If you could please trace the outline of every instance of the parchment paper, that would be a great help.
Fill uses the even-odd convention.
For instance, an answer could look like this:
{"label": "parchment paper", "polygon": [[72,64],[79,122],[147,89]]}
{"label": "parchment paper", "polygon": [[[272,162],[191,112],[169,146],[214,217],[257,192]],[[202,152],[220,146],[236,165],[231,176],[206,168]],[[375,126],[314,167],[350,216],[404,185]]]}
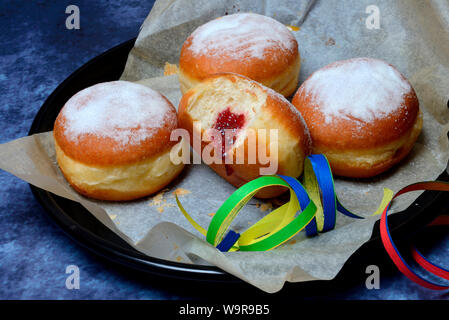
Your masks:
{"label": "parchment paper", "polygon": [[[433,180],[446,169],[449,152],[447,133],[449,126],[449,113],[446,103],[449,97],[449,4],[445,1],[305,1],[296,0],[292,1],[236,1],[174,0],[170,1],[157,1],[142,27],[135,45],[129,56],[122,79],[139,82],[165,94],[176,107],[181,96],[177,75],[162,77],[165,62],[177,64],[182,43],[196,27],[216,17],[237,12],[254,12],[273,17],[284,24],[301,27],[294,34],[298,41],[302,60],[300,83],[315,70],[333,61],[361,56],[368,56],[383,59],[396,66],[411,82],[417,93],[424,116],[423,132],[410,155],[397,167],[373,179],[336,179],[336,190],[340,199],[349,209],[366,216],[373,212],[380,201],[383,187],[388,187],[396,191],[408,184],[424,180]],[[150,256],[179,262],[214,265],[267,292],[275,292],[281,289],[285,281],[298,282],[318,279],[329,280],[334,278],[348,258],[370,237],[376,216],[357,221],[338,214],[336,229],[309,239],[302,232],[283,246],[268,252],[245,252],[221,253],[204,241],[202,236],[192,228],[179,211],[174,200],[173,192],[177,191],[186,210],[204,227],[208,226],[212,215],[235,189],[205,165],[188,165],[177,179],[158,195],[127,203],[115,203],[90,200],[79,195],[68,185],[57,166],[51,131],[19,139],[0,146],[0,167],[26,181],[56,194],[79,202],[102,222],[138,250]],[[233,226],[234,230],[243,230],[269,212],[272,203],[253,200],[244,209]],[[378,6],[380,15],[380,29],[368,29],[365,22],[369,14],[365,11],[368,5]],[[392,213],[402,210],[412,203],[419,193],[399,197],[392,207]]]}

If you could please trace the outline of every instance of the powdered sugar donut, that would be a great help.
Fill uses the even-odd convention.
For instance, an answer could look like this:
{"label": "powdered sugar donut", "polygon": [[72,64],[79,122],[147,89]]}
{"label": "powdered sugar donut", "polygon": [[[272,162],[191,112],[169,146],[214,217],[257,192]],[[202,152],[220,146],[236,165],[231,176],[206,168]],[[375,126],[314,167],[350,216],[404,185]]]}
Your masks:
{"label": "powdered sugar donut", "polygon": [[301,86],[296,93],[292,102],[301,112],[309,128],[312,137],[314,153],[324,153],[329,160],[334,174],[349,177],[370,177],[385,171],[405,157],[412,148],[422,128],[422,117],[419,107],[419,102],[414,90],[406,78],[390,64],[380,60],[368,58],[356,58],[336,62],[322,68],[312,74]]}
{"label": "powdered sugar donut", "polygon": [[300,66],[300,58],[297,41],[285,26],[272,18],[252,13],[239,13],[218,18],[198,27],[187,39],[183,45],[180,56],[180,67],[179,74],[181,90],[184,93],[211,74],[223,72],[234,72],[248,77],[265,85],[286,96],[292,95],[297,85]]}
{"label": "powdered sugar donut", "polygon": [[57,160],[62,172],[72,186],[81,193],[92,198],[107,200],[129,200],[141,197],[158,191],[178,175],[183,168],[183,164],[175,165],[170,160],[170,149],[182,147],[170,141],[170,132],[177,128],[177,117],[175,108],[165,97],[149,88],[142,85],[124,81],[114,81],[94,85],[79,92],[69,99],[57,117],[54,128],[54,137]]}

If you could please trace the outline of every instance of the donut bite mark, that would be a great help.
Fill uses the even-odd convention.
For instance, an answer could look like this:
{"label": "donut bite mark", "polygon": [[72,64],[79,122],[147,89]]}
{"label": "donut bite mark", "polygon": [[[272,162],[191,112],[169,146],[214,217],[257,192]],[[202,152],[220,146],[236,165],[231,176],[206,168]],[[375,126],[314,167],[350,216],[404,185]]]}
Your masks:
{"label": "donut bite mark", "polygon": [[[268,168],[275,163],[277,173],[297,177],[302,174],[304,158],[311,152],[311,141],[309,133],[300,113],[280,94],[246,77],[236,74],[226,73],[214,75],[204,80],[185,94],[181,99],[178,110],[178,118],[179,126],[189,131],[191,144],[195,151],[203,157],[211,151],[211,145],[216,141],[222,141],[217,149],[222,153],[216,158],[219,160],[228,159],[227,164],[223,161],[207,163],[218,174],[233,185],[237,187],[262,175],[263,170]],[[256,196],[260,198],[270,198],[283,193],[287,189],[279,187],[262,189]],[[219,139],[210,135],[210,129],[218,129],[218,136],[225,137],[225,139]],[[270,129],[274,129],[277,133],[276,141],[271,141]],[[260,154],[267,155],[270,159],[269,163],[261,158]],[[201,137],[201,143],[194,144],[195,137]],[[225,131],[233,133],[226,142],[226,138]],[[239,161],[238,155],[243,155],[243,161]]]}

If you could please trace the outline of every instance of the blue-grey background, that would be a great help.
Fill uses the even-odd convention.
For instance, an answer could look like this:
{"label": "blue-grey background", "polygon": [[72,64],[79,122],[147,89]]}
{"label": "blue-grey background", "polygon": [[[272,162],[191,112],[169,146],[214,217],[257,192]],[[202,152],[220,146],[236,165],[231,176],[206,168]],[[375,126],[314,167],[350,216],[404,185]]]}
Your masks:
{"label": "blue-grey background", "polygon": [[[102,52],[136,36],[140,26],[152,7],[154,1],[89,1],[85,0],[59,1],[2,0],[0,6],[0,144],[26,135],[35,115],[46,98],[63,80],[79,67]],[[155,277],[145,277],[114,265],[95,256],[69,239],[48,217],[34,198],[27,184],[6,172],[0,171],[0,299],[183,299],[212,298],[210,285]],[[410,282],[391,265],[380,268],[380,290],[367,290],[365,286],[365,266],[361,267],[356,277],[344,276],[348,279],[319,291],[308,291],[308,286],[297,286],[289,284],[279,294],[266,295],[248,286],[244,286],[233,292],[234,296],[275,298],[378,299],[449,299],[448,292],[434,292],[420,287]],[[421,236],[423,251],[437,263],[449,265],[449,231],[427,232]],[[65,8],[73,3],[80,8],[81,30],[68,30],[65,26],[66,17]],[[79,290],[69,290],[65,288],[66,266],[74,264],[80,268],[81,281]],[[212,289],[217,294],[227,294],[226,286],[216,284]]]}

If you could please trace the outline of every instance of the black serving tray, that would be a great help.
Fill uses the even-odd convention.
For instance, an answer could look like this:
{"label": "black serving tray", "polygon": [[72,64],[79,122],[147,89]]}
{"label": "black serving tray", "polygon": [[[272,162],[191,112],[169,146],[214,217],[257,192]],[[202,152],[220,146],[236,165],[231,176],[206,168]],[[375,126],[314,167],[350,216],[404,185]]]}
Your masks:
{"label": "black serving tray", "polygon": [[[214,282],[243,283],[242,281],[215,267],[172,262],[147,256],[135,250],[119,237],[100,222],[83,207],[79,203],[66,199],[34,186],[30,185],[33,193],[53,221],[73,239],[96,254],[119,265],[125,266],[125,270],[134,270],[153,275],[160,275],[171,278],[199,281]],[[105,52],[82,66],[61,83],[47,99],[38,112],[29,131],[29,135],[52,130],[54,122],[60,110],[68,99],[80,90],[100,82],[117,80],[123,71],[129,52],[133,46],[135,39],[131,39]],[[393,215],[389,219],[391,233],[396,242],[406,239],[418,231],[437,216],[448,212],[449,206],[449,196],[443,192],[425,191],[408,209]],[[382,248],[379,232],[379,223],[376,222],[371,239],[360,248],[347,262],[342,270],[334,281],[353,273],[346,270],[360,270],[360,263],[374,262],[378,264],[389,263],[386,255]],[[437,180],[449,181],[449,177],[445,170]]]}

